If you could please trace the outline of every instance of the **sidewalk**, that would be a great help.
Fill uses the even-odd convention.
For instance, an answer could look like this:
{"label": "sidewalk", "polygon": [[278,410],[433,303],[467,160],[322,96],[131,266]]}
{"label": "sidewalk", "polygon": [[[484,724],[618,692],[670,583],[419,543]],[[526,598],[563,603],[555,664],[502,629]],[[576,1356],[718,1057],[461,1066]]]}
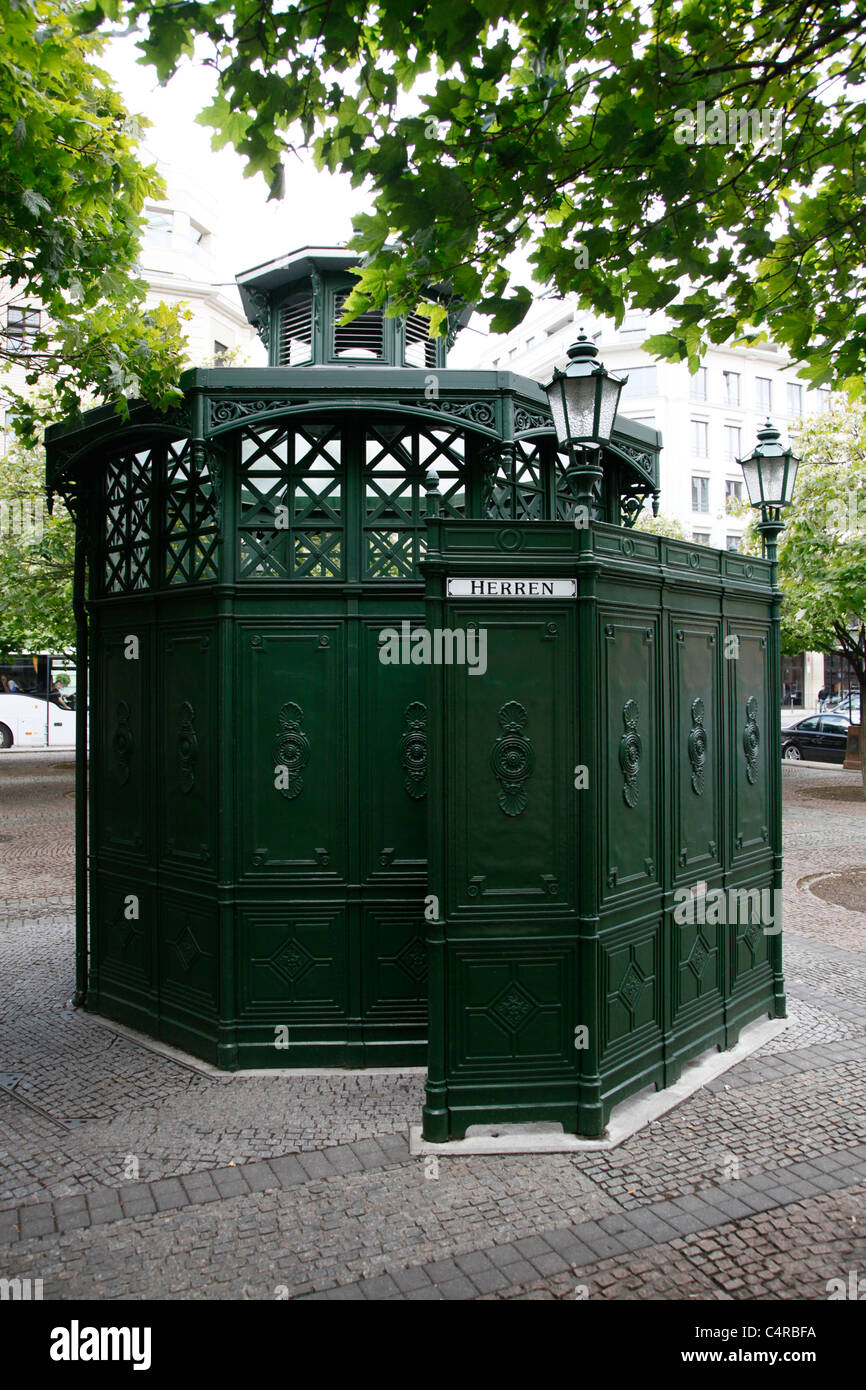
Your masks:
{"label": "sidewalk", "polygon": [[0,903],[0,992],[4,1001],[0,1085],[0,1274],[44,1279],[44,1298],[337,1298],[341,1299],[618,1298],[825,1298],[827,1281],[866,1267],[866,811],[857,775],[794,764],[783,766],[786,819],[786,968],[791,1024],[782,1035],[614,1151],[570,1155],[410,1159],[405,1137],[423,1102],[423,1073],[226,1076],[160,1052],[66,1006],[72,991],[72,758],[62,754],[3,762],[3,899]]}

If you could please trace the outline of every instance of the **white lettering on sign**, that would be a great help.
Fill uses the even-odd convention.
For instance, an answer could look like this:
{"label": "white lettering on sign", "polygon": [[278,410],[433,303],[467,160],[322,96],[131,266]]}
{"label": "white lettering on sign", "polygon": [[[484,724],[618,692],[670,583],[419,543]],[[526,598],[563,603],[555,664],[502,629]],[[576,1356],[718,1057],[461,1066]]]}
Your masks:
{"label": "white lettering on sign", "polygon": [[576,579],[535,578],[448,578],[447,583],[447,593],[448,597],[501,598],[551,598],[576,597]]}

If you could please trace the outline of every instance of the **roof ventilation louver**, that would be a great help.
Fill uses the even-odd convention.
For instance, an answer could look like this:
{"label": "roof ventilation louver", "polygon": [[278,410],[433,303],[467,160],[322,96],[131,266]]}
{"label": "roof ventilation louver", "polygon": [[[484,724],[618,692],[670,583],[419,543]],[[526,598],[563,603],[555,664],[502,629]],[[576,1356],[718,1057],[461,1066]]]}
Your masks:
{"label": "roof ventilation louver", "polygon": [[382,359],[384,348],[384,326],[382,310],[373,310],[365,312],[346,325],[339,324],[345,302],[348,297],[349,291],[337,295],[335,307],[334,345],[336,358],[360,358],[378,360]]}
{"label": "roof ventilation louver", "polygon": [[310,292],[294,296],[285,302],[280,310],[278,325],[278,366],[294,366],[309,362],[312,357],[313,300]]}
{"label": "roof ventilation louver", "polygon": [[405,360],[408,365],[418,367],[435,367],[437,363],[436,342],[429,336],[429,320],[417,313],[407,315],[405,322]]}

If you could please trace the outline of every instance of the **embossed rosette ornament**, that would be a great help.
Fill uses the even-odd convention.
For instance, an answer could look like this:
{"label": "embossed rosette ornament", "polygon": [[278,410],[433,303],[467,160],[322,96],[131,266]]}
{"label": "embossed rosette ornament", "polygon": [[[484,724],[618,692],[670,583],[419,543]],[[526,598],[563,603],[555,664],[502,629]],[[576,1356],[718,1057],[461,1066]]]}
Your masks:
{"label": "embossed rosette ornament", "polygon": [[529,716],[521,704],[513,701],[504,705],[499,712],[499,721],[503,731],[494,744],[490,759],[492,770],[500,785],[498,803],[504,813],[510,816],[520,815],[526,807],[528,798],[524,790],[524,784],[534,771],[535,757],[529,738],[523,732]]}
{"label": "embossed rosette ornament", "polygon": [[637,721],[639,717],[639,708],[636,702],[630,699],[625,703],[622,714],[625,731],[620,740],[619,759],[624,778],[623,795],[626,804],[633,808],[637,803],[638,798],[637,781],[642,753],[642,742],[637,730]]}
{"label": "embossed rosette ornament", "polygon": [[288,799],[294,799],[304,787],[302,774],[307,765],[310,755],[310,748],[308,740],[302,729],[303,711],[296,703],[288,702],[282,706],[279,715],[279,721],[281,728],[277,741],[276,761],[278,766],[285,767],[287,771],[287,785],[280,788],[281,794]]}

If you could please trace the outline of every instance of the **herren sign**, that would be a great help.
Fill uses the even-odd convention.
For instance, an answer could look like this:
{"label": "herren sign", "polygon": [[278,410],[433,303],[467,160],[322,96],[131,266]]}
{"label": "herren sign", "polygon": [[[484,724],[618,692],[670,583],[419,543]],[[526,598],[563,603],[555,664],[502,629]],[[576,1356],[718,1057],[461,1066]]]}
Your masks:
{"label": "herren sign", "polygon": [[577,596],[575,579],[535,578],[449,578],[447,582],[448,597],[523,598],[538,598],[545,599]]}

